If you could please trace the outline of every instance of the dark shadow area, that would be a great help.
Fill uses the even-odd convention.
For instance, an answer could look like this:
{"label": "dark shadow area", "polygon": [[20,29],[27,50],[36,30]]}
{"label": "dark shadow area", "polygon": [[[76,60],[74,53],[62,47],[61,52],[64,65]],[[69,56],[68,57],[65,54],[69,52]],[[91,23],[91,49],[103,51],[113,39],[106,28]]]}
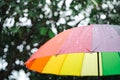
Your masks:
{"label": "dark shadow area", "polygon": [[[38,78],[39,77],[40,80],[120,80],[120,75],[108,76],[100,76],[99,78],[96,76],[82,76],[84,77],[78,76],[62,76],[54,75],[48,74],[50,75],[46,74],[42,74],[38,73],[37,74],[35,73],[37,77]],[[37,76],[37,75],[38,75],[39,76]],[[39,79],[37,79],[37,80],[38,80]]]}

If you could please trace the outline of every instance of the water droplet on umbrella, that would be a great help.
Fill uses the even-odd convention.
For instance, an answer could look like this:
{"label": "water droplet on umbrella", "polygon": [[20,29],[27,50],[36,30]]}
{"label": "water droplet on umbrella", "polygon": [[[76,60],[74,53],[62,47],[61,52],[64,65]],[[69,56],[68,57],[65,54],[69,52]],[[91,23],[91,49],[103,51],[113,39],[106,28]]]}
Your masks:
{"label": "water droplet on umbrella", "polygon": [[76,41],[76,44],[78,44],[78,41]]}

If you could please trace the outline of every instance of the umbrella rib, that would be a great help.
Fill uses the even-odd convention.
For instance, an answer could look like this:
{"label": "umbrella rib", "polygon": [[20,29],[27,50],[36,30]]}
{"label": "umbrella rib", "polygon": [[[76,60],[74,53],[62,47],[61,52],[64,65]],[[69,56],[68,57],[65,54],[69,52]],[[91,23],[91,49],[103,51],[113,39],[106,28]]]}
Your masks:
{"label": "umbrella rib", "polygon": [[44,69],[47,64],[52,56],[51,56],[46,63],[42,69],[41,71],[42,73]]}
{"label": "umbrella rib", "polygon": [[65,63],[66,57],[67,59],[68,54],[67,54],[64,59],[59,71],[58,73],[59,75],[61,71],[64,63]]}
{"label": "umbrella rib", "polygon": [[64,42],[62,44],[60,49],[58,49],[55,55],[57,55],[62,54],[60,52],[62,48],[66,42],[66,41],[73,32],[73,30],[69,29],[70,30],[71,30],[67,37],[66,36],[66,40],[64,40]]}
{"label": "umbrella rib", "polygon": [[98,63],[97,61],[98,65],[98,80],[99,80],[100,74],[100,69],[99,58],[99,52],[97,52],[97,59]]}
{"label": "umbrella rib", "polygon": [[84,54],[82,64],[80,75],[82,75],[83,63],[85,56],[85,52]]}
{"label": "umbrella rib", "polygon": [[118,52],[119,58],[120,56],[120,52]]}

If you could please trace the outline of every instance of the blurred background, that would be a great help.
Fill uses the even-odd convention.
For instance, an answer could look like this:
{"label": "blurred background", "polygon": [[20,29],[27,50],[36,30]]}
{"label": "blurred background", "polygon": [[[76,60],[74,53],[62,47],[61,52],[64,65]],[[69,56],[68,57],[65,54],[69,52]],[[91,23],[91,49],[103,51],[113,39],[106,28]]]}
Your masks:
{"label": "blurred background", "polygon": [[[61,76],[42,74],[32,71],[28,70],[25,66],[24,63],[39,47],[51,38],[63,31],[70,28],[84,25],[97,24],[107,24],[120,25],[120,0],[0,0],[0,80],[79,80],[94,80],[98,78],[94,77],[89,77]],[[120,78],[120,76],[110,76],[106,77],[103,77],[103,80],[116,80]]]}

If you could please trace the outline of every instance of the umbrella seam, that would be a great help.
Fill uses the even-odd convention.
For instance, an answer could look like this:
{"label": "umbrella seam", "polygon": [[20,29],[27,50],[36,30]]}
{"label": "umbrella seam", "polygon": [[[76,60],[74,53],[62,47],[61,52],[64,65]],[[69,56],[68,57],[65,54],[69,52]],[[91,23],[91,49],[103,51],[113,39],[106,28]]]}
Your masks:
{"label": "umbrella seam", "polygon": [[71,29],[71,31],[68,35],[66,39],[61,46],[61,48],[57,51],[56,55],[59,55],[59,53],[63,46],[66,42],[66,41],[73,32],[76,27],[73,29]]}
{"label": "umbrella seam", "polygon": [[65,63],[65,61],[67,58],[68,54],[67,53],[63,61],[59,71],[58,74],[60,74],[64,63]]}
{"label": "umbrella seam", "polygon": [[82,74],[83,66],[84,59],[85,55],[85,53],[83,53],[84,55],[83,60],[81,66],[82,64],[80,75]]}

